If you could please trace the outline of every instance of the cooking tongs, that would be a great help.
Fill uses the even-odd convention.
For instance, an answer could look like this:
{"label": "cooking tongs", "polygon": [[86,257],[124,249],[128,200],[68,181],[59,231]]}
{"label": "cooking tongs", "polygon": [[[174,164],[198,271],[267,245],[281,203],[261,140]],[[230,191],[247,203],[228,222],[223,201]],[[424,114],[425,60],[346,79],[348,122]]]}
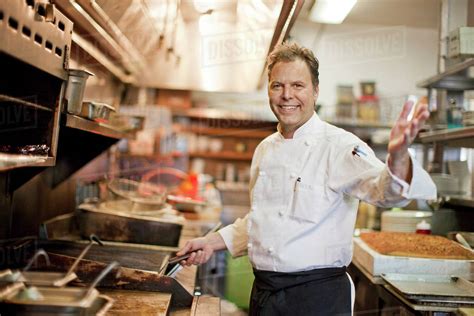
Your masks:
{"label": "cooking tongs", "polygon": [[[166,263],[162,265],[158,273],[160,276],[164,270],[169,266],[175,265],[167,274],[167,276],[171,276],[175,274],[179,268],[180,266],[180,262],[189,258],[194,251],[193,251],[180,256],[176,256],[169,259]],[[212,233],[216,232],[221,228],[222,224],[221,222],[218,222],[213,228],[206,232],[203,236],[206,236]]]}
{"label": "cooking tongs", "polygon": [[47,266],[50,266],[50,261],[46,252],[42,249],[37,251],[22,271],[18,271],[12,272],[10,277],[11,281],[18,281],[27,283],[28,285],[45,286],[62,287],[71,281],[77,278],[77,276],[74,271],[80,261],[86,254],[95,242],[102,246],[103,245],[99,238],[95,235],[91,234],[89,238],[90,240],[89,244],[85,247],[66,273],[61,272],[39,271],[28,271],[38,259],[41,255],[45,258]]}

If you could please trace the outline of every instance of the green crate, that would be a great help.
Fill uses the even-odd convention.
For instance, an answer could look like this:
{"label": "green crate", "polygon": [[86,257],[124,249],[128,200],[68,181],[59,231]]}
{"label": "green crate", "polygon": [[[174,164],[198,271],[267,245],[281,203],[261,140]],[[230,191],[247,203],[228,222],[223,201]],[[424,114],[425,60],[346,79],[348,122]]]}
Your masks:
{"label": "green crate", "polygon": [[248,309],[250,296],[254,278],[251,265],[247,256],[240,257],[235,259],[228,253],[226,255],[226,269],[225,296],[226,300],[232,302],[242,309]]}

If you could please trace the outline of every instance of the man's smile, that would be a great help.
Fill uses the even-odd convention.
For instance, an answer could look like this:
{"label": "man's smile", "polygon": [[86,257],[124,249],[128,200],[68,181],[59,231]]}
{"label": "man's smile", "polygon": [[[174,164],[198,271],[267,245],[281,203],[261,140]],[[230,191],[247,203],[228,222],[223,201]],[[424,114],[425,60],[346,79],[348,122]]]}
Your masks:
{"label": "man's smile", "polygon": [[280,112],[285,113],[290,113],[296,110],[299,106],[300,105],[278,105]]}

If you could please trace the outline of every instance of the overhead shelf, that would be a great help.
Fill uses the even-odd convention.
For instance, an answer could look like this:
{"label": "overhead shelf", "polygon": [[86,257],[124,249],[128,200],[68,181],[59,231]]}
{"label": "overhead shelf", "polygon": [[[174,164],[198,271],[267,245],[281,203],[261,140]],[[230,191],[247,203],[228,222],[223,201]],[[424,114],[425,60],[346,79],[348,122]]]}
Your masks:
{"label": "overhead shelf", "polygon": [[244,161],[251,161],[253,156],[253,153],[247,152],[243,153],[227,151],[222,151],[224,152],[191,152],[189,153],[189,157],[194,158],[217,159],[223,160]]}
{"label": "overhead shelf", "polygon": [[55,157],[36,156],[28,155],[12,154],[0,153],[0,172],[14,169],[22,167],[43,167],[54,166],[55,162]]}
{"label": "overhead shelf", "polygon": [[462,91],[465,90],[474,90],[474,77],[468,77],[468,69],[474,66],[474,57],[466,60],[451,67],[442,73],[438,74],[418,83],[417,86],[420,88],[432,88],[454,90]]}
{"label": "overhead shelf", "polygon": [[244,138],[257,138],[262,139],[274,133],[274,130],[264,129],[253,129],[255,128],[250,129],[232,128],[222,128],[202,126],[196,126],[190,125],[192,126],[183,126],[181,129],[184,131],[195,133],[201,135],[206,135],[220,137],[227,137],[225,136]]}
{"label": "overhead shelf", "polygon": [[474,208],[474,197],[470,196],[448,196],[450,197],[445,197],[445,203],[448,204],[455,206],[463,206],[467,207]]}
{"label": "overhead shelf", "polygon": [[105,124],[89,120],[75,115],[67,114],[66,119],[65,125],[68,127],[92,133],[111,138],[118,139],[127,137],[127,134],[117,130],[110,126]]}
{"label": "overhead shelf", "polygon": [[447,129],[436,131],[425,132],[419,134],[419,138],[422,143],[432,143],[436,142],[443,143],[451,147],[459,147],[474,148],[474,126],[470,126],[472,127],[467,127],[451,129]]}
{"label": "overhead shelf", "polygon": [[354,119],[348,118],[333,118],[335,119],[331,119],[327,120],[327,122],[333,125],[341,127],[352,128],[364,128],[371,129],[369,128],[382,129],[391,129],[392,127],[391,125],[379,123],[380,122],[373,122]]}

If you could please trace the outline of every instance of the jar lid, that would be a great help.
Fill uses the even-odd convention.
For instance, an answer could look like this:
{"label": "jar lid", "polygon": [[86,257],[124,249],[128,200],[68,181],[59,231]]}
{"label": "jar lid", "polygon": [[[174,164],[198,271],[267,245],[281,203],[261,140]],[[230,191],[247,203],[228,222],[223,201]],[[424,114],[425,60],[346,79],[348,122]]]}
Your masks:
{"label": "jar lid", "polygon": [[425,230],[429,230],[431,229],[431,225],[429,223],[424,220],[421,221],[421,222],[416,225],[416,229]]}

